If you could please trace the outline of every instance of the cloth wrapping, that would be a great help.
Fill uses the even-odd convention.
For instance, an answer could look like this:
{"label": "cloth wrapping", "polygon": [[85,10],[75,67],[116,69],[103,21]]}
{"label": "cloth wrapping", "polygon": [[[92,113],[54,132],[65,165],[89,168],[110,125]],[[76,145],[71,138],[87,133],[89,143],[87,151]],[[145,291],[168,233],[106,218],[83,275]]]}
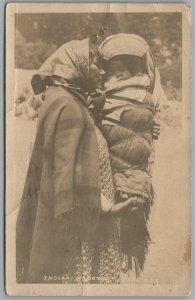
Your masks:
{"label": "cloth wrapping", "polygon": [[[108,88],[106,92],[106,102],[104,108],[104,115],[102,123],[102,131],[107,141],[109,149],[113,176],[116,191],[121,191],[130,194],[138,195],[148,199],[152,199],[152,179],[149,172],[150,157],[152,153],[152,133],[153,121],[155,110],[152,95],[146,91],[148,82],[148,75],[141,75],[124,82],[118,84],[118,86]],[[140,87],[136,86],[136,82],[139,83]]]}
{"label": "cloth wrapping", "polygon": [[137,196],[137,202],[131,206],[131,209],[127,209],[122,213],[120,225],[121,250],[123,261],[123,270],[126,271],[135,267],[137,277],[144,268],[145,257],[147,253],[150,240],[150,235],[147,226],[147,220],[148,220],[153,199],[152,177],[150,173],[151,156],[153,153],[153,145],[152,134],[153,120],[155,112],[155,105],[152,95],[147,91],[148,79],[147,75],[141,74],[124,82],[120,82],[116,85],[107,87],[106,94],[106,102],[104,107],[102,125],[101,129],[109,147],[110,157],[117,202],[123,201],[130,196]]}
{"label": "cloth wrapping", "polygon": [[[152,177],[149,172],[150,168],[150,157],[152,153],[152,136],[151,131],[153,124],[154,109],[148,104],[137,103],[133,101],[120,111],[120,114],[111,114],[109,118],[104,115],[102,127],[102,131],[108,144],[110,154],[111,166],[113,174],[113,179],[116,192],[116,202],[124,201],[123,195],[132,196],[137,196],[138,200],[142,199],[141,205],[137,203],[135,206],[136,211],[125,210],[121,216],[120,230],[121,244],[121,251],[124,265],[123,270],[127,271],[135,266],[136,276],[139,276],[144,267],[145,257],[147,253],[150,240],[150,236],[147,226],[147,222],[150,213],[150,209],[153,199]],[[120,121],[116,120],[120,115]]]}

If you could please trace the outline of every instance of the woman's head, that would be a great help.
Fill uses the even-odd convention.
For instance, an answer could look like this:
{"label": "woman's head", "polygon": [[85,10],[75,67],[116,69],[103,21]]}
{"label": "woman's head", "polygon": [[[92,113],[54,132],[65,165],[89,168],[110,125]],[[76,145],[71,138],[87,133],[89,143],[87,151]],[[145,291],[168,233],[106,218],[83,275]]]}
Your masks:
{"label": "woman's head", "polygon": [[97,45],[93,42],[89,41],[89,83],[88,90],[93,92],[96,89],[102,89],[104,80],[105,72],[102,67],[102,58],[100,55],[100,53]]}
{"label": "woman's head", "polygon": [[101,71],[98,66],[99,60],[99,54],[98,49],[94,42],[90,41],[90,39],[86,39],[82,40],[74,40],[64,44],[56,51],[51,55],[41,67],[37,73],[33,77],[32,81],[32,85],[35,95],[44,92],[47,87],[47,83],[66,86],[79,88],[87,92],[92,90],[96,88],[96,86],[100,88],[100,84],[102,85]]}

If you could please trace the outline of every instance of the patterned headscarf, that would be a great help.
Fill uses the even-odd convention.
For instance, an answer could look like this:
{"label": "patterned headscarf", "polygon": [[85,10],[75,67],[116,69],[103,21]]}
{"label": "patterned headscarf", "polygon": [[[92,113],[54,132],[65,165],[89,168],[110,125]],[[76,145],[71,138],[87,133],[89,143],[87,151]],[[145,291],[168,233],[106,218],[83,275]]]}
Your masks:
{"label": "patterned headscarf", "polygon": [[89,39],[85,39],[83,40],[75,40],[68,42],[64,44],[46,60],[36,74],[33,76],[31,84],[35,95],[41,93],[45,91],[49,82],[53,84],[61,85],[78,90],[79,89],[86,91],[89,78]]}

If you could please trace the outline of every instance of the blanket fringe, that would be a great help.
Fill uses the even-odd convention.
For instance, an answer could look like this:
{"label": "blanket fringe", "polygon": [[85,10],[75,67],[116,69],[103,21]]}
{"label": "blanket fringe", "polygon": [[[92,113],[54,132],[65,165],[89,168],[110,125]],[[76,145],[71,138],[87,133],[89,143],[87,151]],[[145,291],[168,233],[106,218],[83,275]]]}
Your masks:
{"label": "blanket fringe", "polygon": [[144,268],[145,259],[148,252],[148,248],[151,241],[150,235],[147,226],[147,222],[149,218],[150,212],[151,203],[146,200],[145,204],[142,208],[137,208],[137,210],[132,212],[130,211],[125,211],[121,217],[121,223],[120,230],[121,242],[122,264],[122,268],[123,272],[127,272],[127,271],[135,269],[136,277],[139,277]]}
{"label": "blanket fringe", "polygon": [[71,241],[75,240],[80,238],[78,237],[86,238],[90,236],[93,238],[94,233],[97,227],[99,222],[100,212],[100,208],[88,207],[81,207],[77,206],[79,207],[74,207],[71,211],[63,213],[56,217],[53,226],[53,230],[52,234],[54,245],[59,246],[63,246]]}

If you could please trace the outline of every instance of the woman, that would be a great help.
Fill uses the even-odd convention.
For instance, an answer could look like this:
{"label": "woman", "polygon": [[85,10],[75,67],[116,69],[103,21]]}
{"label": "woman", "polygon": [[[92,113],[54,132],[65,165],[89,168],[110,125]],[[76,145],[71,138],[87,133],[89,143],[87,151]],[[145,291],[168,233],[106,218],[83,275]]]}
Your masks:
{"label": "woman", "polygon": [[32,80],[32,85],[35,95],[44,92],[43,96],[44,102],[40,112],[35,143],[27,175],[17,221],[16,234],[17,283],[24,283],[110,283],[120,283],[120,247],[117,223],[113,214],[128,206],[133,199],[128,199],[125,203],[114,205],[114,192],[106,142],[94,123],[88,109],[92,102],[89,93],[95,91],[96,86],[100,88],[101,78],[100,71],[94,63],[97,50],[96,46],[87,39],[80,41],[74,41],[64,44],[46,61]]}

